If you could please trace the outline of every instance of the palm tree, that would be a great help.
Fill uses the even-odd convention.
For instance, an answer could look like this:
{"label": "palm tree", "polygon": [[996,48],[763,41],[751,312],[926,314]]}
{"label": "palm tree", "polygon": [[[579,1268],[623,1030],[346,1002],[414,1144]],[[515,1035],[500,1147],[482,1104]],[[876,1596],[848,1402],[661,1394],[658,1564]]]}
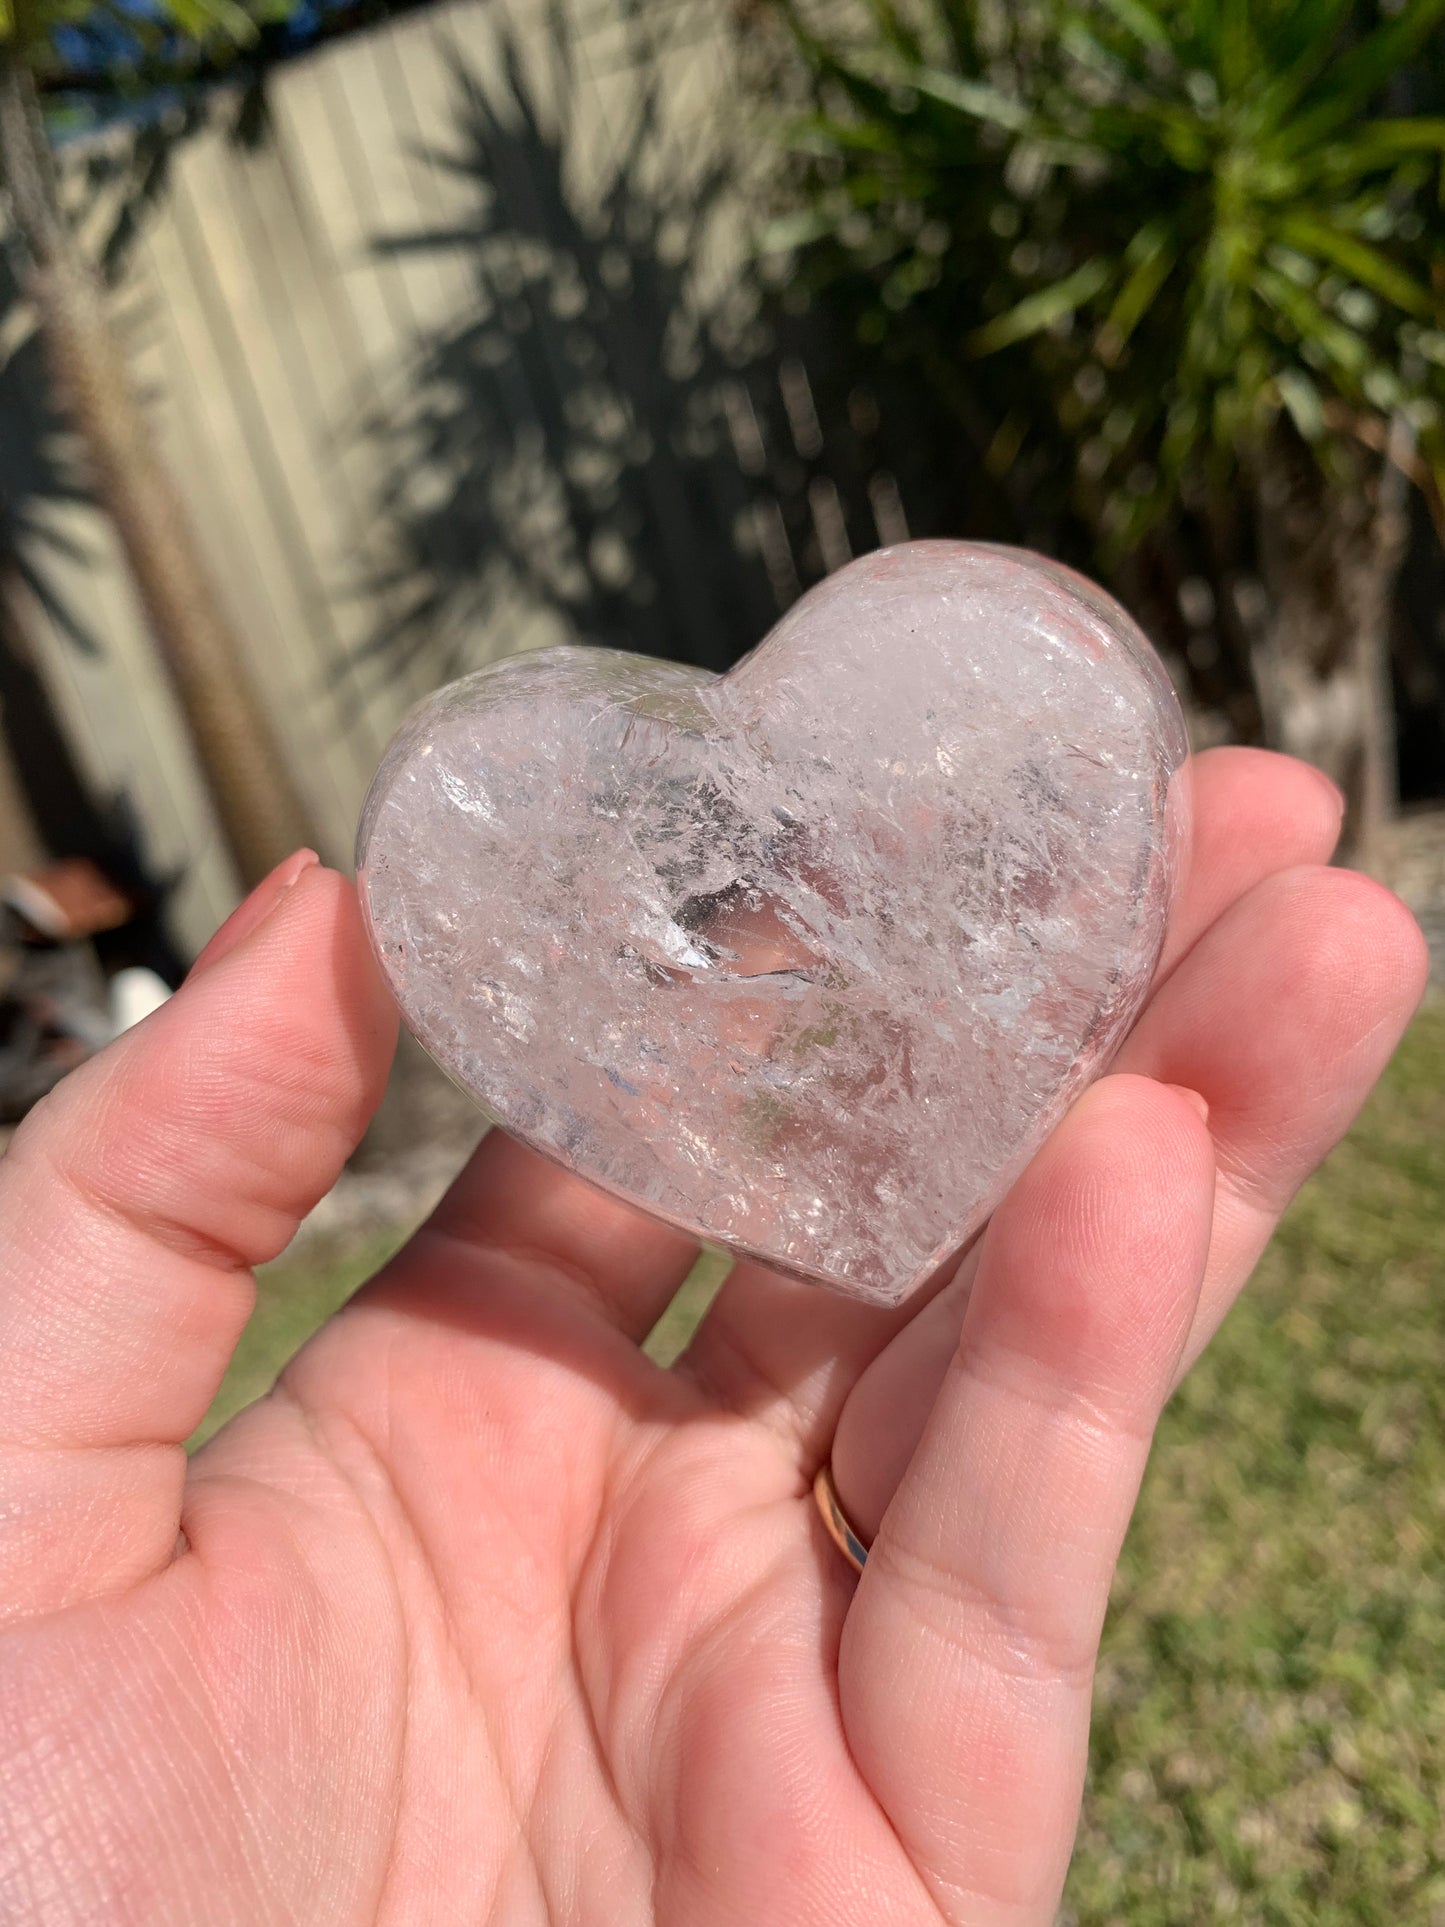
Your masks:
{"label": "palm tree", "polygon": [[1411,486],[1421,488],[1445,533],[1445,233],[1440,196],[1445,120],[1422,111],[1432,83],[1419,59],[1445,18],[1445,0],[1409,0],[1388,9],[1341,0],[1055,0],[999,9],[978,0],[872,0],[862,35],[796,22],[812,104],[796,140],[802,196],[784,235],[815,270],[871,288],[863,331],[917,353],[935,384],[964,398],[969,429],[1005,484],[1032,459],[1024,490],[1058,483],[1092,543],[1096,564],[1130,594],[1187,521],[1202,530],[1217,566],[1217,631],[1250,687],[1252,717],[1266,739],[1324,766],[1346,790],[1355,852],[1371,860],[1394,794],[1389,630]]}
{"label": "palm tree", "polygon": [[[306,817],[248,670],[243,646],[223,609],[181,497],[155,446],[108,319],[104,289],[64,213],[35,83],[35,68],[49,60],[50,30],[71,7],[29,9],[10,18],[0,0],[0,171],[12,221],[25,249],[25,292],[36,309],[58,398],[86,447],[94,490],[111,517],[211,792],[218,818],[243,882],[250,885],[308,836]],[[225,0],[189,0],[172,8],[171,25],[195,34],[241,30],[247,17]]]}

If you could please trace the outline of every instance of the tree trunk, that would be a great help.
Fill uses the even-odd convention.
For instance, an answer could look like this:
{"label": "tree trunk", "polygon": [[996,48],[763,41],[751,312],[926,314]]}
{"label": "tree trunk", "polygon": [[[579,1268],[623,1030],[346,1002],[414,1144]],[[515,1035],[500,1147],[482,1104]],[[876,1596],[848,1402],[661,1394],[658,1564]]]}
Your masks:
{"label": "tree trunk", "polygon": [[53,165],[30,73],[12,47],[0,46],[0,163],[14,221],[30,257],[26,292],[36,308],[61,402],[86,444],[99,495],[118,533],[142,605],[168,672],[237,869],[248,887],[309,836],[307,820],[262,706],[248,677],[239,641],[225,616],[179,494],[157,452],[110,327],[99,277],[81,254],[59,204]]}
{"label": "tree trunk", "polygon": [[1279,440],[1270,449],[1260,481],[1258,550],[1265,614],[1257,628],[1251,656],[1267,742],[1318,766],[1338,784],[1347,800],[1341,854],[1377,874],[1384,861],[1384,838],[1396,811],[1397,783],[1390,643],[1394,589],[1406,542],[1405,481],[1398,462],[1388,456],[1372,476],[1362,458],[1347,487],[1327,478],[1311,452]]}

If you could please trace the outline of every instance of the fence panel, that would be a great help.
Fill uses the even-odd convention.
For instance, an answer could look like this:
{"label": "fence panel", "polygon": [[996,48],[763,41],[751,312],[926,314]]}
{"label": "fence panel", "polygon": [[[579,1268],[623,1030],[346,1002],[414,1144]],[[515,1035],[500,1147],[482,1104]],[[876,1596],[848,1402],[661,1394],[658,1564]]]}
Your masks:
{"label": "fence panel", "polygon": [[[217,97],[204,128],[177,142],[162,195],[142,211],[116,302],[137,379],[329,858],[345,862],[366,778],[399,715],[440,678],[503,652],[577,637],[726,666],[809,579],[907,524],[897,488],[862,435],[821,427],[801,350],[779,359],[759,330],[748,240],[758,143],[747,134],[728,23],[711,0],[458,0],[334,44],[272,72],[259,132],[234,98]],[[129,799],[153,873],[174,880],[173,921],[182,946],[194,946],[228,906],[235,886],[179,716],[102,517],[83,500],[42,500],[38,522],[65,538],[33,553],[60,619],[37,614],[32,639],[57,709],[93,784]],[[10,406],[25,320],[1,317],[0,403],[8,416],[0,479],[7,498],[34,496],[55,425]],[[92,182],[94,153],[68,152],[70,183],[102,235],[118,188]]]}

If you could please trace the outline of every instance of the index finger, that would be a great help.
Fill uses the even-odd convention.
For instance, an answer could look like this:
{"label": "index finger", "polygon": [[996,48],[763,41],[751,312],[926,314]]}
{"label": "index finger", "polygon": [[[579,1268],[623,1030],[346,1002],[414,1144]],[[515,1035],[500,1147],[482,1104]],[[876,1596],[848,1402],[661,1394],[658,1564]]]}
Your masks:
{"label": "index finger", "polygon": [[1257,748],[1228,746],[1202,752],[1189,763],[1195,805],[1189,866],[1155,975],[1154,992],[1213,923],[1263,879],[1289,867],[1327,862],[1336,850],[1344,811],[1344,797],[1328,776],[1296,758]]}
{"label": "index finger", "polygon": [[1140,1078],[1114,1077],[1094,1086],[1062,1123],[997,1213],[983,1240],[977,1280],[958,1346],[911,1466],[881,1524],[844,1629],[838,1672],[842,1714],[853,1756],[930,1888],[943,1918],[973,1927],[1049,1927],[1070,1856],[1084,1769],[1093,1667],[1110,1584],[1156,1422],[1192,1315],[1208,1247],[1214,1164],[1206,1127],[1185,1095]]}

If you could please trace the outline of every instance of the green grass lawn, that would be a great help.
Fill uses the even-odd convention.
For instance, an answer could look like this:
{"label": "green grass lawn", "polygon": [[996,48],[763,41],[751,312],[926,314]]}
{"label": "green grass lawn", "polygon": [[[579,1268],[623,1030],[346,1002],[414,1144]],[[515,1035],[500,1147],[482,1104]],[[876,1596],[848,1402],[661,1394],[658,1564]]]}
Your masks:
{"label": "green grass lawn", "polygon": [[[1445,1927],[1445,1065],[1445,1004],[1421,1015],[1359,1126],[1294,1207],[1249,1293],[1168,1411],[1116,1586],[1101,1667],[1089,1793],[1065,1918],[1084,1927],[1168,1927],[1233,1921],[1290,1927]],[[302,1274],[282,1263],[263,1274],[257,1310],[208,1426],[265,1388],[280,1363],[386,1254],[376,1246],[344,1264]],[[674,1356],[721,1273],[719,1260],[707,1258],[653,1337],[657,1356]]]}
{"label": "green grass lawn", "polygon": [[1436,1003],[1418,1020],[1357,1129],[1298,1200],[1246,1296],[1166,1414],[1116,1588],[1101,1668],[1090,1790],[1069,1899],[1077,1921],[1142,1927],[1235,1921],[1294,1927],[1440,1927],[1445,1921],[1445,1088],[1445,1006]]}

